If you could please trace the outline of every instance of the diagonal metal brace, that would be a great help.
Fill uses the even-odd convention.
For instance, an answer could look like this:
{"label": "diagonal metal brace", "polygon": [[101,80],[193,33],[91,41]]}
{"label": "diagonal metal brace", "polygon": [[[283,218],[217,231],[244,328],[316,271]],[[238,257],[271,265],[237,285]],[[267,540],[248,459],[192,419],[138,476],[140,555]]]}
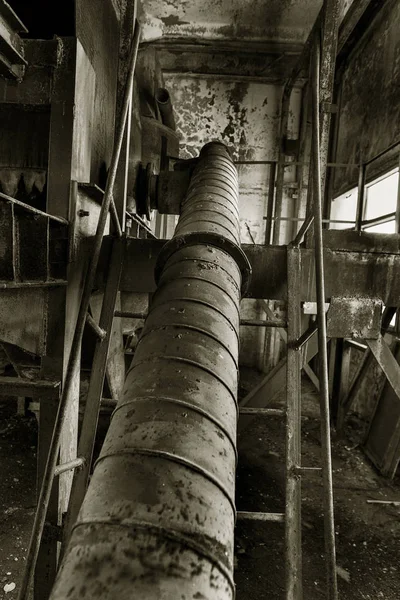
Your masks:
{"label": "diagonal metal brace", "polygon": [[376,340],[369,339],[365,341],[385,375],[398,398],[400,399],[400,366],[397,362],[387,343],[381,334]]}

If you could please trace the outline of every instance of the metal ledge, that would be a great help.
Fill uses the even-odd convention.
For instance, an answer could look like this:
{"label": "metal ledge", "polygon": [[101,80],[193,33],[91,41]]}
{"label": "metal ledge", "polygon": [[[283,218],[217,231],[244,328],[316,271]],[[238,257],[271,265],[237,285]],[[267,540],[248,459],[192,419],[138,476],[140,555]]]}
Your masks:
{"label": "metal ledge", "polygon": [[[338,297],[355,296],[380,298],[385,305],[398,306],[400,297],[400,235],[382,236],[370,234],[357,235],[355,242],[347,232],[336,233],[328,232],[324,239],[326,268],[326,295],[328,299],[334,296]],[[243,245],[242,248],[252,267],[252,277],[246,297],[262,299],[287,300],[287,281],[286,246]],[[125,266],[121,279],[121,291],[148,293],[155,291],[154,270],[158,256],[167,240],[149,240],[128,238]],[[315,301],[314,278],[314,251],[310,249],[301,249],[302,267],[302,278],[301,301]],[[96,283],[100,288],[104,286],[105,267],[110,249],[110,239],[105,239]],[[334,244],[340,248],[335,250]]]}

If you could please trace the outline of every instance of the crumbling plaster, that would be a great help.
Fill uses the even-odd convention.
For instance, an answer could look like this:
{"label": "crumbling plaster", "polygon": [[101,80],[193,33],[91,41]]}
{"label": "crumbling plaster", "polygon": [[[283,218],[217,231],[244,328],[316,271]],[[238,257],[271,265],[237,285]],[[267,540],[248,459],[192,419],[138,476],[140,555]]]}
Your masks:
{"label": "crumbling plaster", "polygon": [[[279,126],[282,88],[278,86],[250,81],[246,82],[223,78],[202,78],[165,74],[165,84],[171,94],[177,128],[181,141],[181,158],[188,158],[197,156],[202,146],[210,140],[220,140],[230,148],[235,161],[265,161],[276,160],[278,156]],[[269,183],[269,166],[256,164],[238,165],[240,194],[240,221],[242,242],[261,244],[265,243],[265,224],[266,206]],[[257,366],[263,353],[264,339],[264,330],[260,328],[241,328],[241,363],[250,366]],[[289,124],[289,137],[298,138],[302,90],[295,87],[292,97]],[[242,304],[242,317],[247,318],[263,318],[263,313],[256,301],[245,300]],[[284,215],[291,215],[293,203],[289,192],[284,199]],[[295,171],[288,171],[286,179],[295,178]],[[286,242],[285,235],[287,228],[283,227],[282,243]]]}

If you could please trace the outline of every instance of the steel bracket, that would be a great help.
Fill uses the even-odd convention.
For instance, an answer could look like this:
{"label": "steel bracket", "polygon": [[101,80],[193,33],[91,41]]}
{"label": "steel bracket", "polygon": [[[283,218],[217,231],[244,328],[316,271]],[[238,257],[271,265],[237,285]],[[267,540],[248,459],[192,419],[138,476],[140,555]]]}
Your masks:
{"label": "steel bracket", "polygon": [[380,335],[382,310],[382,300],[375,298],[343,297],[331,297],[330,307],[327,314],[327,337],[338,338],[363,339],[378,339]]}
{"label": "steel bracket", "polygon": [[338,105],[334,103],[326,102],[322,102],[321,105],[322,112],[323,111],[327,113],[334,114],[338,113]]}

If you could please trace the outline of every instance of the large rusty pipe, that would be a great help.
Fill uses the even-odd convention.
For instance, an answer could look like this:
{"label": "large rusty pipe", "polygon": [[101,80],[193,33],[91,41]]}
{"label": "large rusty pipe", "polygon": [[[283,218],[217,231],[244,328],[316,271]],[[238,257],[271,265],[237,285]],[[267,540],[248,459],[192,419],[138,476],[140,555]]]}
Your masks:
{"label": "large rusty pipe", "polygon": [[233,571],[233,547],[235,516],[234,498],[236,455],[238,341],[240,288],[249,276],[250,267],[240,248],[239,233],[237,172],[225,147],[217,142],[204,147],[194,170],[174,236],[162,250],[156,269],[157,288],[125,385],[123,395],[115,410],[83,504],[65,551],[64,558],[51,596],[51,600],[129,600],[173,600],[184,599],[231,600],[234,596]]}

